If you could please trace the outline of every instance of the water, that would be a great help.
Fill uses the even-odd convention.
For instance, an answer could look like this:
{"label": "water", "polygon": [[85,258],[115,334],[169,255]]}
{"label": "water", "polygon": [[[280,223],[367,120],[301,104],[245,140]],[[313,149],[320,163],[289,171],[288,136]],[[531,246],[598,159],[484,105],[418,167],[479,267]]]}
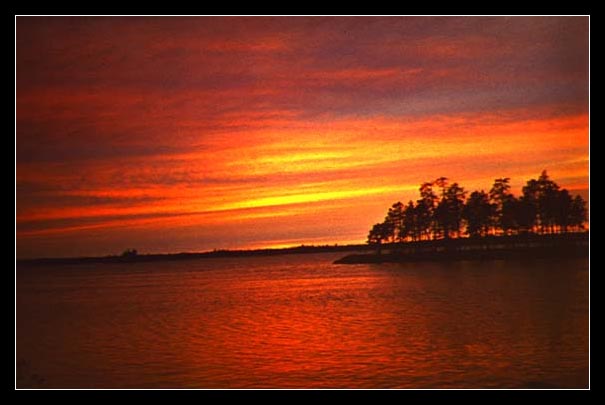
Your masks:
{"label": "water", "polygon": [[588,260],[550,261],[506,261],[361,265],[332,265],[332,261],[343,254],[311,254],[282,256],[155,263],[88,265],[56,267],[17,268],[17,333],[18,387],[118,388],[264,388],[395,388],[588,387]]}

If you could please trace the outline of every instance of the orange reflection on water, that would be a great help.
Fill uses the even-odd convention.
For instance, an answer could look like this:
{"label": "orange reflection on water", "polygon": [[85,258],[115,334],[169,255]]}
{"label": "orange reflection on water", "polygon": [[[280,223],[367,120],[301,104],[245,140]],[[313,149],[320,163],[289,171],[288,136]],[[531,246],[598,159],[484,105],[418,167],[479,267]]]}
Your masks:
{"label": "orange reflection on water", "polygon": [[[240,277],[235,285],[230,283],[219,300],[225,305],[216,307],[211,320],[205,315],[193,319],[187,330],[184,350],[193,354],[190,366],[218,376],[217,386],[240,387],[506,387],[586,384],[586,365],[572,363],[586,354],[586,314],[574,319],[557,318],[549,305],[573,305],[580,297],[561,284],[545,287],[523,274],[527,269],[495,268],[492,273],[473,262],[449,265],[421,264],[418,270],[384,266],[333,270],[327,275],[302,267],[287,273],[273,273],[270,279],[251,276]],[[560,351],[571,351],[561,358],[554,347],[566,333],[560,328],[569,322],[583,338]],[[549,277],[546,269],[538,268],[539,278]],[[569,277],[563,274],[556,274],[557,283]],[[209,321],[218,328],[209,327]]]}
{"label": "orange reflection on water", "polygon": [[46,387],[151,387],[158,388],[181,387],[217,388],[272,387],[397,388],[586,387],[588,382],[588,273],[586,260],[434,263],[370,266],[331,265],[337,254],[307,254],[238,259],[213,259],[194,261],[87,266],[49,269],[19,269],[17,284],[17,358],[27,360],[47,380]]}

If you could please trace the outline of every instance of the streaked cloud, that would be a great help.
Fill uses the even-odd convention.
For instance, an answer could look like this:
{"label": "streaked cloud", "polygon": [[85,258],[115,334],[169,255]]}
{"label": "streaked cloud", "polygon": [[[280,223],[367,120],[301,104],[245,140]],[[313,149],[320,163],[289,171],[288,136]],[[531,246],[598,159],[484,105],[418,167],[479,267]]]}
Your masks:
{"label": "streaked cloud", "polygon": [[368,226],[380,219],[390,202],[415,198],[419,183],[445,174],[468,188],[488,188],[495,177],[510,176],[516,190],[546,167],[559,184],[579,190],[588,188],[588,19],[582,17],[394,18],[92,18],[18,17],[17,22],[17,247],[19,256],[104,254],[121,251],[126,240],[142,251],[202,250],[220,247],[260,247],[287,243],[363,241]]}

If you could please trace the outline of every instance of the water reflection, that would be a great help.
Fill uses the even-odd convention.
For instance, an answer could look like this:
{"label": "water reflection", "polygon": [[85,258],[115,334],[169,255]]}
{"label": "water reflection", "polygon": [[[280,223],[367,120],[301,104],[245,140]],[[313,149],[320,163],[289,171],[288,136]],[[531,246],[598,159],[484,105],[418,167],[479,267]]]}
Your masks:
{"label": "water reflection", "polygon": [[29,360],[50,387],[408,387],[587,387],[588,349],[588,260],[553,262],[474,262],[373,265],[332,265],[333,254],[231,260],[205,260],[183,263],[116,265],[73,269],[37,270],[19,269],[17,283],[17,357]]}

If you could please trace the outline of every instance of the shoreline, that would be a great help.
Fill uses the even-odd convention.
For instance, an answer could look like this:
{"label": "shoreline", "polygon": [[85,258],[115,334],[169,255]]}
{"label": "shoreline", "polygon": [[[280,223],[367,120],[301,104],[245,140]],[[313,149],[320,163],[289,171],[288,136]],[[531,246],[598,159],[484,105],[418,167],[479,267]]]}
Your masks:
{"label": "shoreline", "polygon": [[333,262],[337,264],[352,264],[400,262],[473,260],[482,260],[516,258],[533,258],[588,257],[589,232],[576,233],[539,235],[491,236],[480,238],[461,238],[384,244],[380,246],[381,254],[376,253],[377,247],[368,244],[344,245],[301,246],[277,249],[235,250],[217,250],[205,252],[190,252],[157,254],[115,255],[92,257],[52,258],[22,259],[16,260],[16,265],[46,266],[65,265],[158,262],[226,258],[239,258],[321,253],[355,252]]}
{"label": "shoreline", "polygon": [[334,264],[398,263],[428,261],[490,260],[505,259],[533,259],[589,257],[589,236],[587,231],[582,233],[564,234],[536,235],[495,236],[477,239],[463,238],[446,240],[424,241],[384,245],[381,250],[385,251],[366,254],[351,254],[334,261]]}
{"label": "shoreline", "polygon": [[363,244],[357,245],[333,245],[311,246],[302,245],[294,247],[277,249],[233,250],[217,250],[205,252],[158,253],[154,254],[120,255],[115,255],[92,257],[43,258],[29,259],[22,259],[16,260],[16,265],[28,265],[41,266],[89,264],[126,263],[156,262],[194,260],[220,258],[260,257],[299,254],[328,253],[363,251],[373,250],[373,247]]}

